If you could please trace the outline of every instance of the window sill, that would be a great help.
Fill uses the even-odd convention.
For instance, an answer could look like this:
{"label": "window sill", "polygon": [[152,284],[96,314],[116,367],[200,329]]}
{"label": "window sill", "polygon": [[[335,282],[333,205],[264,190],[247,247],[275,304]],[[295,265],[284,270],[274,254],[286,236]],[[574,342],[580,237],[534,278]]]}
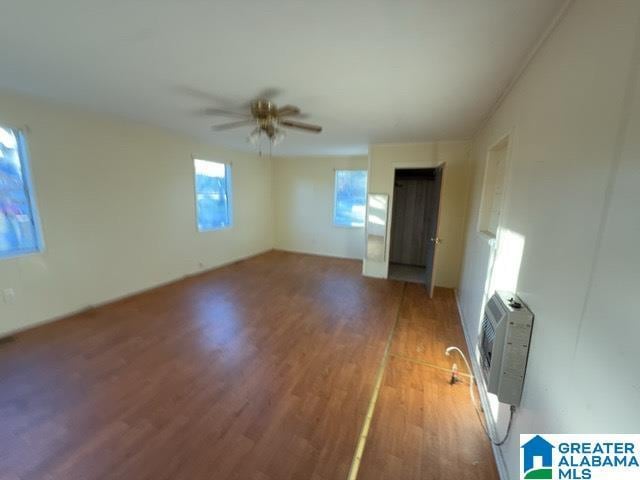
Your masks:
{"label": "window sill", "polygon": [[31,256],[38,255],[43,253],[43,249],[37,249],[35,250],[22,251],[16,252],[0,253],[0,261],[6,260],[17,259]]}
{"label": "window sill", "polygon": [[483,230],[482,230],[477,231],[477,232],[481,239],[485,240],[490,245],[494,245],[496,241],[496,235],[490,232]]}
{"label": "window sill", "polygon": [[337,224],[333,223],[332,226],[336,228],[347,229],[364,229],[364,225],[347,225]]}
{"label": "window sill", "polygon": [[233,228],[233,225],[227,225],[229,226],[225,226],[210,228],[205,228],[203,229],[197,228],[197,232],[200,233],[216,232],[220,231],[229,230]]}

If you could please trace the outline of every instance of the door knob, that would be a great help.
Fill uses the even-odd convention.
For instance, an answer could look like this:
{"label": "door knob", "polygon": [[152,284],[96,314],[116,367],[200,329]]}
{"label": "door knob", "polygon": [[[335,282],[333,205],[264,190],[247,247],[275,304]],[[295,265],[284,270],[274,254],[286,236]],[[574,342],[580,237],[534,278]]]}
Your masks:
{"label": "door knob", "polygon": [[439,244],[443,241],[439,238],[437,237],[433,237],[429,240],[435,244]]}

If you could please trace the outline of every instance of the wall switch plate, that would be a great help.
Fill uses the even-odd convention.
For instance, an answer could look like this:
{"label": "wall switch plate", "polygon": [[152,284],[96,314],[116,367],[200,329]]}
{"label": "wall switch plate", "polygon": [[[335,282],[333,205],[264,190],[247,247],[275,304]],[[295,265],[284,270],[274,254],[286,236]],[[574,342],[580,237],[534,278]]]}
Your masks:
{"label": "wall switch plate", "polygon": [[11,305],[15,303],[15,290],[11,288],[7,288],[3,290],[3,299],[5,304]]}

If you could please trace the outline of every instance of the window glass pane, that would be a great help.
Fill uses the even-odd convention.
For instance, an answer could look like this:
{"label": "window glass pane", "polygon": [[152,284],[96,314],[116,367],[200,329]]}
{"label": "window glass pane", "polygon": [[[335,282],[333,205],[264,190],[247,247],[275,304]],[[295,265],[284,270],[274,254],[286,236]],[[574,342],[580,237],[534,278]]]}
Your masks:
{"label": "window glass pane", "polygon": [[350,226],[359,227],[364,226],[367,180],[367,171],[363,170],[336,170],[335,190],[334,224],[342,226]]}
{"label": "window glass pane", "polygon": [[34,210],[29,192],[26,158],[23,158],[22,137],[18,131],[0,127],[0,257],[33,252],[39,250],[39,245]]}
{"label": "window glass pane", "polygon": [[197,222],[199,231],[223,228],[231,225],[230,171],[227,165],[223,163],[202,160],[194,159],[195,171]]}

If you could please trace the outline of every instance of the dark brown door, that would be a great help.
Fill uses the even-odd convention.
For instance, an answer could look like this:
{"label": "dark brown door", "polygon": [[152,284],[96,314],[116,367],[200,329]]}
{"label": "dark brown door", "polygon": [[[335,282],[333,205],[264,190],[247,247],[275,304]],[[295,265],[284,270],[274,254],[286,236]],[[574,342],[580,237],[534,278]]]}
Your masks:
{"label": "dark brown door", "polygon": [[431,187],[433,183],[426,178],[406,178],[397,176],[395,182],[392,220],[390,263],[423,267],[426,265],[425,258],[428,240],[426,211],[429,202]]}

